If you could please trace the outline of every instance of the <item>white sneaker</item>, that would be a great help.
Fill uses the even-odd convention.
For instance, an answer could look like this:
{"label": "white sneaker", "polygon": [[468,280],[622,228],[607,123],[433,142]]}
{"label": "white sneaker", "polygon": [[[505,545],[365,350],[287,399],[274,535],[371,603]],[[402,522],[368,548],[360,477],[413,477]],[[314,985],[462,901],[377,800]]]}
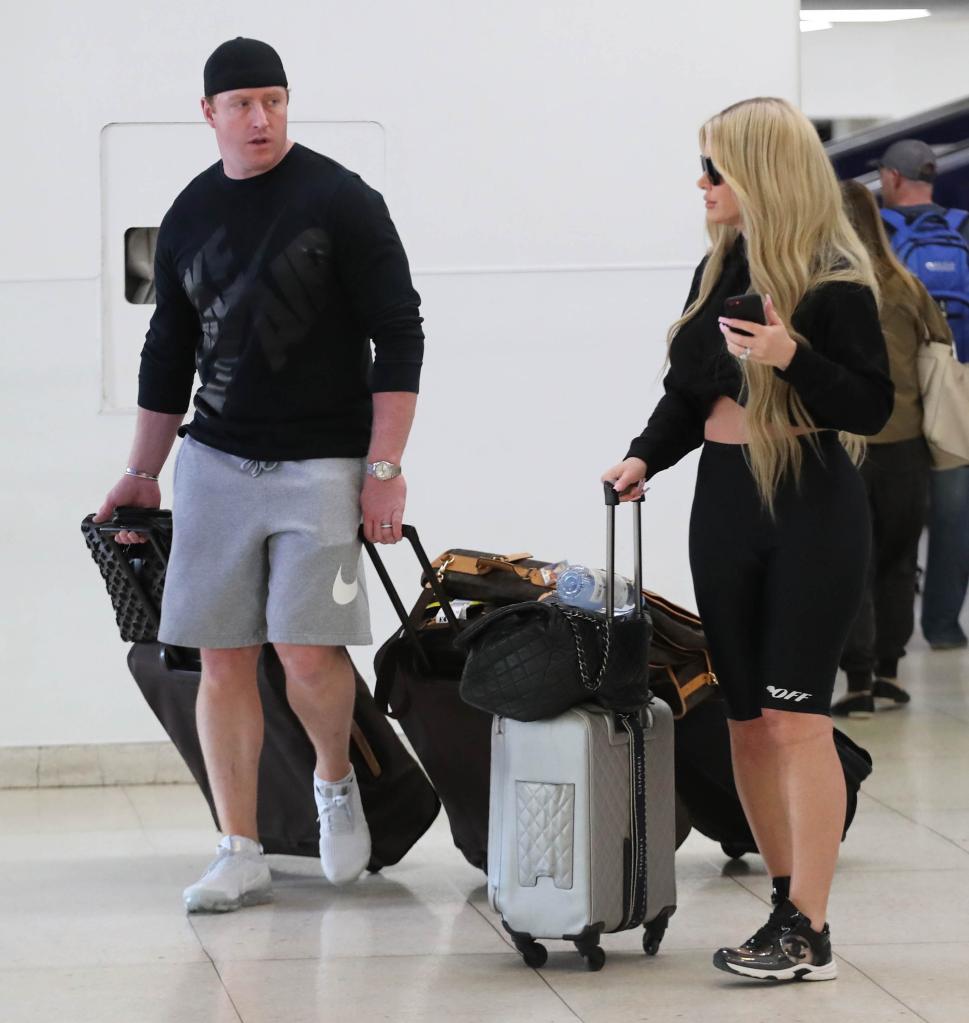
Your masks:
{"label": "white sneaker", "polygon": [[208,867],[199,881],[184,890],[183,897],[187,912],[228,912],[244,907],[272,901],[271,874],[260,844],[246,837],[226,835],[219,844],[217,857]]}
{"label": "white sneaker", "polygon": [[353,770],[346,778],[338,782],[326,782],[314,775],[314,788],[320,823],[320,856],[322,871],[329,881],[335,885],[345,884],[356,879],[369,863],[371,852],[370,832],[363,811],[359,790]]}

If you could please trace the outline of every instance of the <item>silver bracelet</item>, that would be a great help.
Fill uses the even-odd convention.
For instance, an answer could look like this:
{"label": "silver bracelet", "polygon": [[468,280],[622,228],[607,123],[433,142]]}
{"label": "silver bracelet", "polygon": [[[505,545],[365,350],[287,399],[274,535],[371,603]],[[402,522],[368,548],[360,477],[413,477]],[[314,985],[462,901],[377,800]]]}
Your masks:
{"label": "silver bracelet", "polygon": [[159,475],[153,474],[136,469],[129,466],[125,468],[124,474],[126,475],[157,482],[159,481]]}

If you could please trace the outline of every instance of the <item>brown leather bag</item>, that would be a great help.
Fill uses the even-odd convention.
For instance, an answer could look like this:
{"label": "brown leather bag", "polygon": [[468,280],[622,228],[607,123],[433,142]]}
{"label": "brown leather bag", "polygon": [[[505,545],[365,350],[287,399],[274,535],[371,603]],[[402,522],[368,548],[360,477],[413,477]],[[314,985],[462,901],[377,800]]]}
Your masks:
{"label": "brown leather bag", "polygon": [[553,564],[532,559],[531,553],[499,554],[467,549],[452,549],[444,552],[431,563],[449,598],[463,600],[478,600],[490,603],[510,603],[537,599],[544,593],[554,589],[555,578],[552,572]]}
{"label": "brown leather bag", "polygon": [[651,690],[671,706],[675,718],[679,719],[704,700],[716,692],[718,682],[711,663],[705,635],[699,617],[657,594],[644,590],[644,595],[653,623],[653,635],[650,653],[649,677]]}

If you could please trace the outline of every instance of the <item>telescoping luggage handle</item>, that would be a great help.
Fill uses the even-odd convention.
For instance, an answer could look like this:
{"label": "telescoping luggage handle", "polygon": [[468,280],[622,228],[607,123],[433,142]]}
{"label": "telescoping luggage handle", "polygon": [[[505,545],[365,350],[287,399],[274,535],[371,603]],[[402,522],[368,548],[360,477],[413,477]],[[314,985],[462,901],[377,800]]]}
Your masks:
{"label": "telescoping luggage handle", "polygon": [[[406,633],[420,656],[425,657],[414,622],[404,605],[388,572],[374,544],[368,540],[361,525],[359,529],[359,536],[390,599]],[[462,625],[455,614],[436,572],[433,568],[414,527],[407,525],[402,525],[402,534],[412,547],[426,579],[448,622],[456,631],[460,631]]]}
{"label": "telescoping luggage handle", "polygon": [[[615,612],[615,509],[620,503],[620,495],[609,481],[603,483],[605,501],[607,512],[607,577],[606,610],[607,620],[611,622]],[[637,617],[642,618],[644,614],[644,599],[642,589],[642,577],[643,571],[641,509],[644,498],[641,496],[633,502],[634,506],[634,566],[635,612]]]}
{"label": "telescoping luggage handle", "polygon": [[[643,922],[647,909],[647,870],[648,866],[646,812],[645,739],[642,723],[637,715],[617,714],[616,721],[628,732],[632,794],[631,841],[631,867],[623,900],[623,928],[637,927]],[[604,482],[604,495],[607,508],[607,621],[612,625],[614,612],[615,547],[615,509],[620,503],[620,495],[610,482]],[[641,506],[644,499],[641,495],[634,502],[634,560],[635,614],[641,619],[645,613],[645,603],[642,586],[642,545]]]}

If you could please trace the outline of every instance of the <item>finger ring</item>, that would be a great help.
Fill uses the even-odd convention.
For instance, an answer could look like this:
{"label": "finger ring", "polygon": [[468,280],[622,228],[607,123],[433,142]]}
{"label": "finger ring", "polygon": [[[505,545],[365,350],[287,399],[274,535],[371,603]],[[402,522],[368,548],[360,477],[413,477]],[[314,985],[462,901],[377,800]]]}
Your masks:
{"label": "finger ring", "polygon": [[738,358],[742,360],[747,360],[751,353],[751,348],[746,346],[744,352]]}
{"label": "finger ring", "polygon": [[380,524],[381,528],[393,528],[393,524],[391,523],[382,523]]}

